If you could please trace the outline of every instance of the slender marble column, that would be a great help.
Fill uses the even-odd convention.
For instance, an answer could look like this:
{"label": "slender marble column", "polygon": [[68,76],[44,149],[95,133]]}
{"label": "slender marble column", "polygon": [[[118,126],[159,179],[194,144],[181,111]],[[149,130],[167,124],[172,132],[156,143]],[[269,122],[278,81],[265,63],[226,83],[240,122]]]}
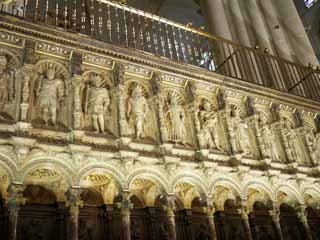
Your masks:
{"label": "slender marble column", "polygon": [[[292,49],[294,50],[295,60],[300,61],[301,64],[308,65],[309,62],[315,65],[319,64],[312,46],[308,37],[301,19],[294,4],[293,0],[289,0],[283,1],[276,0],[272,2],[277,6],[277,8],[282,18],[284,31],[292,45]],[[260,2],[265,2],[264,0]]]}
{"label": "slender marble column", "polygon": [[279,240],[283,240],[282,229],[281,231],[280,216],[280,210],[278,206],[276,205],[274,206],[272,211],[270,211],[270,214],[272,218],[272,220],[276,230],[277,236]]}
{"label": "slender marble column", "polygon": [[264,14],[264,16],[269,28],[271,36],[272,36],[274,44],[278,53],[278,55],[288,60],[293,60],[292,53],[292,49],[291,49],[285,34],[283,27],[280,22],[279,19],[279,13],[278,13],[272,0],[262,0],[264,1],[259,1]]}
{"label": "slender marble column", "polygon": [[175,207],[175,196],[173,195],[168,195],[167,198],[168,203],[166,209],[167,215],[167,219],[169,228],[170,240],[175,240],[177,239],[176,234],[175,212],[174,214]]}
{"label": "slender marble column", "polygon": [[78,240],[79,238],[78,234],[79,232],[79,215],[80,209],[83,205],[83,201],[81,199],[81,195],[80,197],[81,192],[80,188],[73,187],[68,190],[66,194],[67,198],[67,203],[69,207],[69,222],[68,235],[68,239],[73,240]]}
{"label": "slender marble column", "polygon": [[242,10],[240,6],[239,0],[229,0],[228,2],[228,6],[230,10],[233,24],[232,24],[234,27],[237,34],[237,38],[239,39],[240,44],[250,47],[251,45],[251,40],[250,40],[247,28],[247,26],[244,19]]}
{"label": "slender marble column", "polygon": [[245,206],[242,210],[241,208],[241,217],[244,224],[246,235],[248,240],[253,240],[250,226],[248,212],[246,207]]}
{"label": "slender marble column", "polygon": [[232,36],[228,22],[226,14],[226,11],[223,2],[223,0],[201,0],[200,3],[201,9],[206,19],[212,33],[229,40],[232,40]]}
{"label": "slender marble column", "polygon": [[8,203],[9,218],[9,240],[16,240],[17,238],[17,233],[18,221],[19,213],[21,206],[25,204],[25,198],[23,198],[23,193],[25,186],[18,184],[13,184],[9,186],[8,200],[7,205]]}
{"label": "slender marble column", "polygon": [[213,199],[211,197],[207,199],[207,206],[208,206],[206,210],[207,218],[208,222],[208,226],[210,233],[210,240],[217,240],[217,235],[214,221],[214,217],[215,209],[212,203],[213,203]]}
{"label": "slender marble column", "polygon": [[127,189],[126,191],[123,191],[123,198],[121,208],[121,214],[122,226],[123,236],[123,240],[130,240],[131,238],[131,231],[130,210],[131,206],[130,199],[130,193]]}
{"label": "slender marble column", "polygon": [[310,226],[309,226],[305,208],[307,208],[303,205],[301,206],[297,209],[297,213],[299,220],[302,224],[306,234],[306,240],[311,240],[313,239],[311,229],[310,231]]}

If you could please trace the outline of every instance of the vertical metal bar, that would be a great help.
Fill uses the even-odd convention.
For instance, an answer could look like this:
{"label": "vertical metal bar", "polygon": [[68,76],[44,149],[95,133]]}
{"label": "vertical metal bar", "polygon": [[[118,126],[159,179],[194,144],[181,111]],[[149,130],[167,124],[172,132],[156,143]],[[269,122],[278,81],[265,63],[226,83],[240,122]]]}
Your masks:
{"label": "vertical metal bar", "polygon": [[36,22],[38,18],[38,14],[39,8],[38,10],[39,6],[39,0],[36,0],[35,10],[34,21]]}
{"label": "vertical metal bar", "polygon": [[123,5],[123,14],[124,26],[125,42],[126,47],[129,47],[128,36],[128,29],[126,15],[126,11]]}
{"label": "vertical metal bar", "polygon": [[165,23],[166,33],[167,41],[169,50],[170,58],[171,59],[173,59],[172,46],[169,35],[169,32],[167,23]]}
{"label": "vertical metal bar", "polygon": [[112,30],[111,15],[110,8],[110,4],[107,4],[107,29],[109,38],[109,42],[112,43]]}

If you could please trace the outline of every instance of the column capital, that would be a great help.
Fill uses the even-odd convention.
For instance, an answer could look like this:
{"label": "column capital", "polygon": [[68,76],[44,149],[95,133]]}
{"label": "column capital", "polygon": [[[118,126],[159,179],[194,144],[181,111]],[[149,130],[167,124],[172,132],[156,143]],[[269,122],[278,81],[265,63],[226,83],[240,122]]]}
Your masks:
{"label": "column capital", "polygon": [[79,213],[79,208],[83,207],[83,202],[81,198],[82,189],[79,187],[70,187],[65,194],[67,199],[66,204],[69,208],[70,210],[70,214],[73,216],[77,216]]}
{"label": "column capital", "polygon": [[24,191],[26,186],[22,184],[18,183],[11,183],[13,184],[9,185],[7,198],[7,202],[6,202],[9,209],[9,211],[11,211],[15,209],[19,209],[22,204],[23,206],[26,202],[26,198],[23,197],[23,191]]}

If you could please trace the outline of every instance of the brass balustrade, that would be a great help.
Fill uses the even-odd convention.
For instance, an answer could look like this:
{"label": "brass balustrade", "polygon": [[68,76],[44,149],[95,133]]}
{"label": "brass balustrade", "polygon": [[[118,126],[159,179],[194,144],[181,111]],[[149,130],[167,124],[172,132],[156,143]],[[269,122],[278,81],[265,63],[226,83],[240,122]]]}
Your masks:
{"label": "brass balustrade", "polygon": [[262,50],[245,47],[194,28],[182,25],[158,16],[121,4],[104,0],[22,0],[10,5],[0,5],[0,12],[33,21],[48,24],[72,32],[81,33],[111,44],[115,44],[125,47],[137,49],[182,63],[206,68],[220,74],[301,96],[315,100],[320,100],[320,71],[273,56]]}

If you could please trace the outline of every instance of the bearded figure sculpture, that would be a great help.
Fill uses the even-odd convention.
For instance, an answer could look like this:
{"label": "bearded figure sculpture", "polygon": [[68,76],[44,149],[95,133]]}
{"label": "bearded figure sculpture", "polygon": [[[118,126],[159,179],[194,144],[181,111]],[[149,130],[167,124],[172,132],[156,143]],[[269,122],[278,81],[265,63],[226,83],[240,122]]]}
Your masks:
{"label": "bearded figure sculpture", "polygon": [[146,115],[147,115],[150,109],[147,100],[143,94],[143,89],[140,85],[136,85],[133,89],[131,95],[128,100],[127,115],[128,120],[129,124],[134,130],[136,138],[139,139],[145,136]]}
{"label": "bearded figure sculpture", "polygon": [[85,114],[86,115],[90,116],[92,121],[92,125],[96,133],[105,133],[105,116],[107,112],[108,114],[108,109],[110,104],[110,100],[109,93],[105,86],[105,82],[100,74],[92,74],[90,80],[90,85],[86,91],[86,98],[84,110]]}
{"label": "bearded figure sculpture", "polygon": [[0,56],[0,111],[2,111],[5,105],[10,103],[13,101],[14,97],[15,90],[14,87],[14,72],[8,70],[8,60],[6,56]]}
{"label": "bearded figure sculpture", "polygon": [[37,101],[37,105],[41,108],[41,117],[44,122],[47,126],[50,121],[53,125],[57,125],[57,113],[61,107],[63,103],[65,95],[65,91],[64,82],[61,78],[58,77],[55,70],[48,68],[45,72],[40,74],[40,78],[38,80],[38,85],[35,89],[35,93]]}

